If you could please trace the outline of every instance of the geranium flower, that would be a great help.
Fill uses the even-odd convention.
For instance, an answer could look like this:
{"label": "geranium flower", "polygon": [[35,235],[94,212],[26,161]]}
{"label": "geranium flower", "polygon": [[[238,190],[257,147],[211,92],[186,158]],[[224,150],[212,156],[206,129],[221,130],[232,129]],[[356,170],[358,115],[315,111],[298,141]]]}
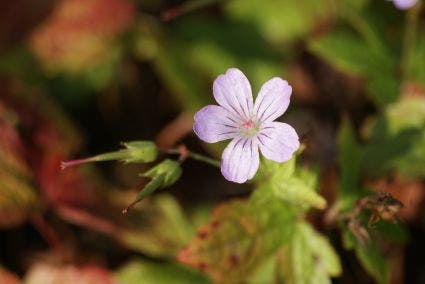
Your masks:
{"label": "geranium flower", "polygon": [[286,81],[276,77],[267,82],[262,86],[254,104],[250,84],[247,78],[239,69],[231,68],[224,74],[218,76],[213,85],[213,95],[219,105],[208,105],[197,112],[194,117],[194,131],[201,140],[212,143],[228,139],[233,139],[225,149],[222,155],[221,172],[226,179],[237,183],[243,183],[253,177],[259,168],[259,149],[266,159],[278,162],[284,162],[290,160],[293,154],[299,147],[299,138],[294,128],[287,124],[273,121],[284,113],[288,107],[292,90]]}
{"label": "geranium flower", "polygon": [[408,9],[414,6],[418,1],[419,0],[389,0],[392,1],[397,8],[403,10]]}

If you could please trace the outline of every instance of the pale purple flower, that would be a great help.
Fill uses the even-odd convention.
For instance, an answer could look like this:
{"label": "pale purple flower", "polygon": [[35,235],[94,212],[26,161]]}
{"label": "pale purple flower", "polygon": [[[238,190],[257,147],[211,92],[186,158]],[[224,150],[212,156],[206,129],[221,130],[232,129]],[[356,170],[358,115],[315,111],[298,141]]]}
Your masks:
{"label": "pale purple flower", "polygon": [[225,149],[222,155],[221,172],[226,179],[233,182],[242,183],[252,178],[258,170],[259,164],[259,150],[268,159],[278,162],[284,162],[290,160],[293,154],[299,147],[299,138],[294,128],[287,124],[273,121],[284,113],[288,107],[292,90],[286,81],[276,77],[266,82],[262,87],[254,104],[250,83],[244,74],[239,69],[229,68],[226,73],[218,76],[213,85],[213,95],[219,105],[209,105],[198,111],[195,115],[194,131],[201,140],[212,143],[228,139],[233,139]]}
{"label": "pale purple flower", "polygon": [[399,9],[405,10],[410,8],[414,6],[418,1],[419,0],[389,0],[393,2],[395,6]]}

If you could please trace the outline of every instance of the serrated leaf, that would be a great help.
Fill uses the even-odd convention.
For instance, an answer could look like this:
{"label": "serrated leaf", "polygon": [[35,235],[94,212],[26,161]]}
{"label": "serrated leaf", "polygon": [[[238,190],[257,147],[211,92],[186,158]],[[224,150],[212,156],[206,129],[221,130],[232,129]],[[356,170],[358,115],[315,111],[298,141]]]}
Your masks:
{"label": "serrated leaf", "polygon": [[290,241],[283,248],[279,253],[278,264],[278,273],[283,276],[285,283],[331,283],[331,277],[336,277],[340,275],[342,270],[339,258],[332,246],[325,237],[314,230],[309,224],[301,222],[297,224]]}
{"label": "serrated leaf", "polygon": [[148,261],[146,260],[138,259],[132,261],[119,269],[116,273],[116,277],[121,283],[128,284],[137,284],[142,282],[144,284],[167,284],[171,283],[176,284],[206,284],[211,282],[208,279],[197,272],[173,263]]}
{"label": "serrated leaf", "polygon": [[305,209],[306,209],[310,206],[320,209],[324,209],[326,206],[326,200],[316,192],[317,184],[317,176],[312,170],[298,168],[295,172],[295,157],[288,162],[278,165],[274,165],[274,169],[272,171],[272,175],[270,179],[270,184],[273,192],[277,197],[286,202],[297,205]]}
{"label": "serrated leaf", "polygon": [[196,238],[192,240],[186,248],[179,253],[179,260],[203,271],[217,282],[222,283],[235,283],[248,278],[252,271],[270,255],[289,235],[292,229],[293,213],[289,208],[278,201],[270,202],[265,207],[254,202],[240,201],[234,201],[217,208],[213,214],[212,221],[200,229]]}

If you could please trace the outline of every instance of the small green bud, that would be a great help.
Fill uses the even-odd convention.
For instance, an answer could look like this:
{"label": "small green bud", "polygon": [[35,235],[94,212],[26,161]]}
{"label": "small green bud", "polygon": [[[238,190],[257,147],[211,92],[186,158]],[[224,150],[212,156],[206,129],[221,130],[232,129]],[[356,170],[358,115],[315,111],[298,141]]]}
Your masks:
{"label": "small green bud", "polygon": [[145,163],[154,161],[156,159],[158,152],[156,145],[150,141],[132,141],[130,142],[124,142],[122,143],[125,148],[117,151],[100,154],[92,157],[69,161],[61,163],[61,168],[64,169],[73,166],[94,162],[107,161],[118,160],[122,161],[126,163],[130,163],[145,162]]}
{"label": "small green bud", "polygon": [[136,198],[128,207],[123,210],[123,213],[127,213],[129,209],[133,207],[134,205],[148,196],[158,189],[161,189],[169,186],[176,182],[180,177],[182,173],[182,170],[179,163],[175,161],[166,159],[148,171],[141,175],[152,179],[138,194]]}
{"label": "small green bud", "polygon": [[158,176],[163,175],[164,175],[164,180],[162,185],[161,188],[167,187],[171,185],[177,181],[180,177],[182,173],[182,170],[179,163],[173,160],[172,160],[167,159],[162,162],[151,169],[142,175],[143,176],[152,178],[152,179]]}
{"label": "small green bud", "polygon": [[149,141],[132,141],[130,142],[125,142],[121,143],[126,147],[126,150],[122,150],[128,152],[128,157],[127,157],[123,159],[126,163],[139,162],[151,162],[155,160],[157,156],[158,152],[156,145],[153,142]]}

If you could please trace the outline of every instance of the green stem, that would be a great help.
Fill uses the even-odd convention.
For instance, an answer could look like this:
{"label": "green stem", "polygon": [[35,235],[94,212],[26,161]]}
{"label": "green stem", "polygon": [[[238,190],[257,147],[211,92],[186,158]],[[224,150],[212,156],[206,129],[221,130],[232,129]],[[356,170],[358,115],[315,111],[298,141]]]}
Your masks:
{"label": "green stem", "polygon": [[407,81],[410,77],[410,69],[411,58],[412,52],[415,47],[416,38],[419,19],[420,12],[421,10],[422,4],[419,2],[412,8],[407,11],[405,27],[402,52],[400,65],[402,76],[402,81]]}
{"label": "green stem", "polygon": [[[221,163],[220,162],[220,161],[208,157],[201,154],[188,151],[186,155],[187,158],[191,158],[191,159],[203,162],[218,168],[220,168]],[[177,154],[182,155],[182,154],[181,150],[177,149],[167,149],[162,151],[168,154]]]}
{"label": "green stem", "polygon": [[191,152],[190,152],[188,156],[188,157],[193,159],[196,160],[207,163],[208,164],[214,166],[218,168],[220,168],[221,163],[220,162],[220,161],[213,159],[203,155]]}
{"label": "green stem", "polygon": [[366,20],[354,10],[349,8],[345,8],[342,12],[342,17],[344,17],[347,22],[358,32],[369,45],[379,50],[383,50],[383,46],[381,41],[374,30]]}

